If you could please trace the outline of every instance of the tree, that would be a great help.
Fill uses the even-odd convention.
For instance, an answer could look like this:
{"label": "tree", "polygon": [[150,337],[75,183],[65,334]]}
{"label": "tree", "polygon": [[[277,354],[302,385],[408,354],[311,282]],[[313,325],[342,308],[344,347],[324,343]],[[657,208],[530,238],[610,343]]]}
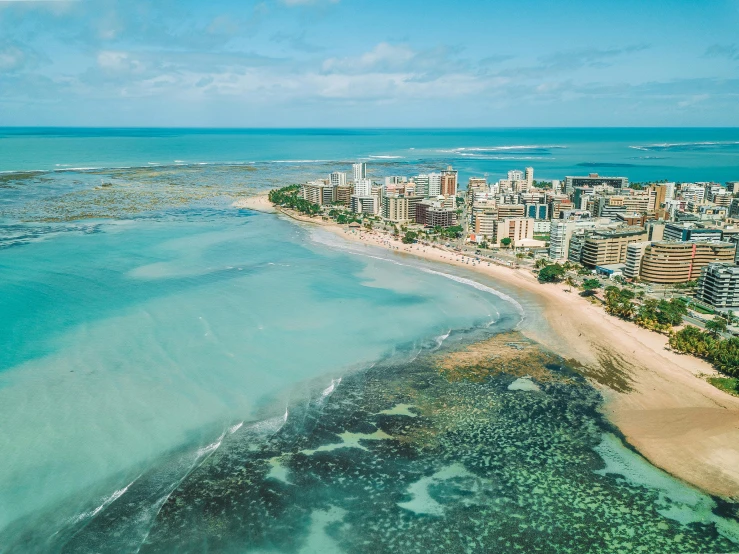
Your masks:
{"label": "tree", "polygon": [[418,235],[414,232],[412,231],[407,231],[403,237],[401,241],[405,244],[411,244],[415,243]]}
{"label": "tree", "polygon": [[505,237],[501,239],[500,243],[503,247],[508,248],[509,248],[512,242],[512,241],[509,237]]}
{"label": "tree", "polygon": [[592,291],[601,287],[600,280],[592,278],[590,279],[585,279],[583,282],[583,289],[586,291]]}
{"label": "tree", "polygon": [[725,319],[717,317],[712,320],[706,323],[706,330],[713,336],[717,338],[723,333],[725,333],[727,329],[727,324]]}
{"label": "tree", "polygon": [[572,289],[572,288],[576,286],[575,280],[570,276],[568,276],[565,280],[565,281],[569,288],[570,293]]}
{"label": "tree", "polygon": [[635,312],[635,306],[632,301],[635,296],[633,292],[626,288],[621,289],[616,286],[608,286],[605,290],[606,312],[612,315],[626,319],[631,319]]}
{"label": "tree", "polygon": [[535,262],[534,267],[537,269],[541,269],[549,265],[549,261],[545,258],[540,258]]}
{"label": "tree", "polygon": [[543,283],[550,283],[557,282],[561,281],[565,273],[564,267],[556,263],[547,266],[541,269],[538,274],[538,280]]}

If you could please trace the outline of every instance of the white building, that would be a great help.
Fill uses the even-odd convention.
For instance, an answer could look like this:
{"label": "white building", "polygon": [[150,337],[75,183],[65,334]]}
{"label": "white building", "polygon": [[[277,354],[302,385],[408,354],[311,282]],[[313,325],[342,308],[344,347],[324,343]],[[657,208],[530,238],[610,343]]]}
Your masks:
{"label": "white building", "polygon": [[354,191],[356,196],[364,197],[372,195],[372,183],[371,179],[361,178],[355,181],[355,186]]}
{"label": "white building", "polygon": [[428,187],[427,196],[433,198],[438,197],[441,193],[441,173],[429,173],[428,176]]}
{"label": "white building", "polygon": [[527,167],[525,170],[525,179],[527,183],[528,190],[529,190],[533,187],[534,175],[534,171],[533,167]]}
{"label": "white building", "polygon": [[365,162],[359,162],[352,165],[353,175],[353,180],[355,184],[359,181],[367,178],[367,167]]}
{"label": "white building", "polygon": [[569,247],[570,239],[575,229],[575,220],[557,220],[552,222],[550,233],[550,238],[549,257],[553,260],[567,259]]}
{"label": "white building", "polygon": [[353,195],[351,198],[351,203],[350,208],[353,213],[361,213],[375,215],[379,212],[379,205],[377,197],[373,196],[361,196]]}
{"label": "white building", "polygon": [[517,170],[510,170],[512,171],[508,171],[508,181],[523,181],[525,176],[523,171]]}
{"label": "white building", "polygon": [[346,173],[340,172],[332,172],[329,177],[330,185],[333,186],[342,186],[340,187],[346,186]]}

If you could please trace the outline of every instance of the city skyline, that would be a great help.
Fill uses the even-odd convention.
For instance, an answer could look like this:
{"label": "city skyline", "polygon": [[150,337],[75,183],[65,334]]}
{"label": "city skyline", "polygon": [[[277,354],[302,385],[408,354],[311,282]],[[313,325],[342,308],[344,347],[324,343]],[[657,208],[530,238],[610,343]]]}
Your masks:
{"label": "city skyline", "polygon": [[46,1],[4,0],[0,8],[0,125],[44,126],[381,127],[616,126],[739,126],[739,48],[733,35],[739,21],[739,1],[729,0],[703,5],[679,1],[644,3],[622,2],[617,6],[580,2],[556,7],[537,1],[463,5],[453,11],[439,2],[396,4],[347,0],[288,0],[238,3],[224,0],[203,5],[195,2]]}

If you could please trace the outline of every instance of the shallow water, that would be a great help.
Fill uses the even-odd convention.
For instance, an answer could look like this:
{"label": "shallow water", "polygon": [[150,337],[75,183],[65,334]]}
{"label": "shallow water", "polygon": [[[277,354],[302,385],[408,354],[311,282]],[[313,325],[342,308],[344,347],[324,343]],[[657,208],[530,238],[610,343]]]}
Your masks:
{"label": "shallow water", "polygon": [[[71,525],[63,537],[46,545],[67,552],[115,552],[138,548],[143,552],[408,552],[732,552],[739,546],[739,524],[727,506],[665,474],[626,447],[598,412],[601,396],[560,360],[515,333],[498,336],[480,329],[453,333],[442,351],[431,346],[411,364],[399,353],[372,368],[347,375],[328,389],[317,388],[285,416],[257,425],[245,425],[219,438],[219,445],[172,490],[161,491],[162,466],[139,477],[97,517]],[[501,358],[474,366],[487,368],[488,377],[482,382],[440,372],[446,357],[470,343],[492,339]],[[158,510],[156,517],[146,519],[146,534],[136,531],[145,515]],[[505,343],[516,343],[515,353],[501,351]],[[534,368],[538,378],[516,376]],[[527,387],[510,386],[525,379]]]}
{"label": "shallow water", "polygon": [[[2,168],[32,155],[46,170],[81,163],[134,165],[151,152],[188,162],[117,170],[54,171],[0,176],[0,532],[0,552],[210,552],[557,551],[736,552],[736,510],[658,471],[627,447],[597,412],[601,397],[561,361],[509,331],[539,324],[535,303],[494,282],[475,283],[460,269],[443,268],[344,243],[341,239],[270,216],[231,208],[234,197],[324,174],[352,160],[276,163],[310,156],[278,156],[273,144],[253,151],[256,163],[202,165],[176,153],[184,147],[216,163],[215,153],[234,153],[265,136],[216,137],[204,150],[200,134],[127,136],[88,134],[29,136],[11,133],[0,138],[24,154],[0,159]],[[360,136],[360,148],[343,134],[294,139],[316,157],[340,143],[337,156],[386,155],[378,148],[419,150],[373,162],[378,173],[410,174],[453,162],[465,172],[503,171],[528,162],[532,149],[466,150],[487,140],[497,148],[512,141],[558,145],[549,131],[536,134],[455,133]],[[731,132],[703,130],[691,136],[720,143],[714,147],[660,147],[674,163],[665,173],[643,160],[630,176],[723,178],[736,157]],[[658,140],[665,130],[633,135],[608,134],[592,144],[586,135],[561,135],[565,148],[537,148],[535,166],[563,172],[579,168],[576,160],[606,153],[613,160],[639,151],[628,146]],[[674,131],[665,142],[687,140],[685,131]],[[81,158],[53,161],[69,152]]]}

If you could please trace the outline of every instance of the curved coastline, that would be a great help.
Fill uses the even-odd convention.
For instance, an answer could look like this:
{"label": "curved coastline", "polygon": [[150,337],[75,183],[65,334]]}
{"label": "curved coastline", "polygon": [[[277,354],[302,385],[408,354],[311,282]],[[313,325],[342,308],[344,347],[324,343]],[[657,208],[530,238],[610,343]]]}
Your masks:
{"label": "curved coastline", "polygon": [[[439,248],[405,244],[388,235],[362,230],[352,230],[334,223],[277,210],[281,214],[298,222],[316,225],[353,243],[387,250],[390,254],[454,266],[475,274],[536,298],[541,309],[520,331],[562,357],[573,361],[605,397],[603,413],[623,434],[627,442],[654,465],[710,494],[735,501],[739,500],[739,400],[707,383],[701,376],[716,373],[710,365],[699,359],[678,354],[668,349],[666,337],[611,316],[578,295],[567,292],[564,285],[541,285],[529,271],[494,265],[470,264],[459,261],[459,255]],[[265,195],[234,203],[236,207],[266,211],[263,206],[270,204]]]}

